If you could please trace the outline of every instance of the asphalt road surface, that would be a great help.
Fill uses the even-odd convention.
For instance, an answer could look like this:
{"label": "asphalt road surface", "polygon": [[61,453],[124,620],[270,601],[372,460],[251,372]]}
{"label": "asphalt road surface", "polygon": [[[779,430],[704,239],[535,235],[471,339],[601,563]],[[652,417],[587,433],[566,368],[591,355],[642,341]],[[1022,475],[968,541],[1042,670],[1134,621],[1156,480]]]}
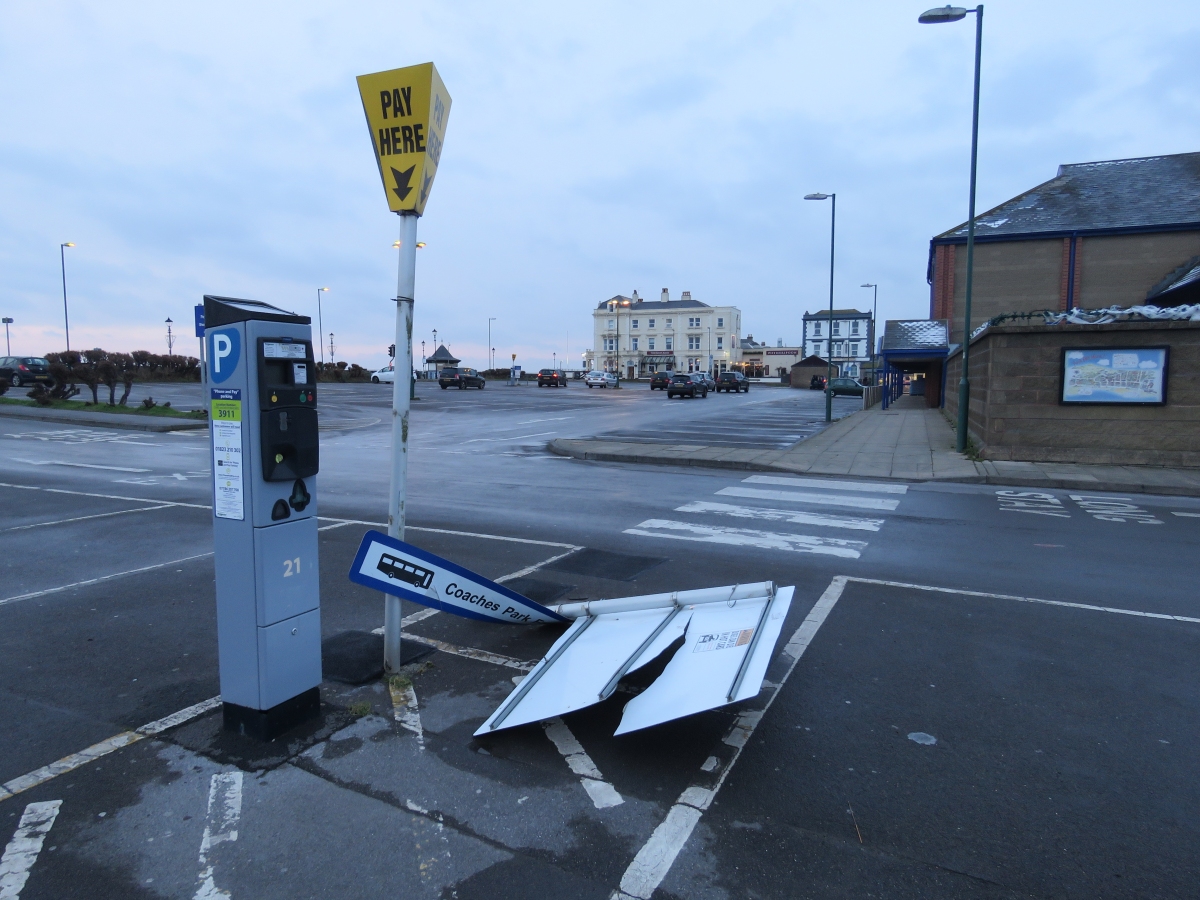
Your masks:
{"label": "asphalt road surface", "polygon": [[[408,540],[546,603],[769,580],[796,587],[796,597],[759,698],[615,738],[611,736],[636,679],[604,703],[557,720],[475,739],[472,734],[562,630],[488,625],[405,606],[412,649],[438,648],[407,666],[402,682],[324,683],[322,719],[266,746],[220,732],[207,432],[151,434],[0,419],[0,722],[0,893],[4,897],[462,898],[1193,897],[1199,875],[1200,612],[1192,556],[1200,534],[1200,501],[1143,495],[1130,498],[973,485],[872,483],[584,462],[546,453],[551,438],[673,433],[704,444],[722,433],[768,442],[819,425],[821,394],[775,388],[680,402],[637,385],[619,391],[490,387],[461,393],[421,384],[413,415]],[[382,599],[345,578],[363,531],[385,520],[390,387],[353,385],[322,387],[319,501],[323,633],[328,637],[380,627]],[[150,393],[177,406],[200,405],[197,386],[153,385]]]}

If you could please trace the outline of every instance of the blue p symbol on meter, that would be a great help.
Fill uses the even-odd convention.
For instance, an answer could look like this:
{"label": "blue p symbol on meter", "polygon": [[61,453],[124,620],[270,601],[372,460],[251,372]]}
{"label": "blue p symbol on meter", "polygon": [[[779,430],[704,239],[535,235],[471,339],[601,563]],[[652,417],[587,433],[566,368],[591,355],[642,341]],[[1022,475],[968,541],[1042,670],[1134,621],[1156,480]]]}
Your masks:
{"label": "blue p symbol on meter", "polygon": [[237,369],[240,356],[240,347],[241,339],[239,333],[236,329],[209,331],[209,377],[212,382],[219,383],[226,381]]}

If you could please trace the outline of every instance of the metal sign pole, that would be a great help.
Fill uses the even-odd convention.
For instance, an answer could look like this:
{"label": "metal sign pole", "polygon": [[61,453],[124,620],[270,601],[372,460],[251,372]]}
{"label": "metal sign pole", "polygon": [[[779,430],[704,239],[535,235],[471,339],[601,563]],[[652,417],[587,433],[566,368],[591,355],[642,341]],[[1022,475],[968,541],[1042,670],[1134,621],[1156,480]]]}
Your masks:
{"label": "metal sign pole", "polygon": [[[402,212],[399,249],[395,343],[396,351],[394,367],[392,423],[392,458],[388,515],[388,536],[404,540],[407,492],[406,484],[412,360],[412,334],[418,214]],[[386,672],[397,672],[401,666],[401,600],[398,596],[385,595],[384,636],[384,664]]]}

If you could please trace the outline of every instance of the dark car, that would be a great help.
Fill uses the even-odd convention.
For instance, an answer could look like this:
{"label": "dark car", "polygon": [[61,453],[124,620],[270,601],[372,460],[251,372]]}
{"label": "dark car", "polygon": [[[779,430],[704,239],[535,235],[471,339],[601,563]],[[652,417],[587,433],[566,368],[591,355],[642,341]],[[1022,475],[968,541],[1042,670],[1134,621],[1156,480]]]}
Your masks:
{"label": "dark car", "polygon": [[655,372],[651,375],[650,386],[650,390],[661,389],[666,390],[669,386],[672,376],[670,372],[664,371],[659,372]]}
{"label": "dark car", "polygon": [[863,386],[853,379],[849,378],[833,378],[829,384],[831,393],[835,396],[842,394],[853,396],[863,396]]}
{"label": "dark car", "polygon": [[727,371],[721,373],[717,380],[715,390],[718,392],[722,391],[729,392],[748,392],[750,386],[749,382],[742,373],[734,371]]}
{"label": "dark car", "polygon": [[537,386],[567,387],[567,378],[564,371],[550,368],[539,369],[537,380]]}
{"label": "dark car", "polygon": [[709,391],[716,391],[716,382],[710,372],[706,371],[703,371],[698,373],[703,379]]}
{"label": "dark car", "polygon": [[814,374],[810,381],[809,390],[824,390],[825,386],[825,380],[824,376],[816,375]]}
{"label": "dark car", "polygon": [[708,387],[701,372],[681,373],[673,375],[667,388],[667,395],[669,399],[675,396],[685,397],[707,397]]}
{"label": "dark car", "polygon": [[473,387],[480,389],[485,388],[485,380],[477,371],[471,368],[457,367],[445,367],[439,371],[438,384],[443,390],[453,386],[462,389]]}
{"label": "dark car", "polygon": [[49,384],[53,381],[49,371],[49,362],[46,358],[26,357],[6,357],[0,359],[0,377],[8,380],[13,387],[20,387],[40,382]]}

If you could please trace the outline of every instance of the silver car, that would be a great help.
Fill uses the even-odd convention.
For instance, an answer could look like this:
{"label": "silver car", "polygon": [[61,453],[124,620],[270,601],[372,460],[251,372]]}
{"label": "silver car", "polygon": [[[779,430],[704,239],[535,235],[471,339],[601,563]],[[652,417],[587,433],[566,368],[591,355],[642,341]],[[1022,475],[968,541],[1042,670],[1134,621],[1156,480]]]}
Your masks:
{"label": "silver car", "polygon": [[617,383],[617,378],[615,374],[607,372],[597,371],[593,371],[588,373],[585,380],[588,388],[597,387],[605,388],[610,387],[616,387]]}

